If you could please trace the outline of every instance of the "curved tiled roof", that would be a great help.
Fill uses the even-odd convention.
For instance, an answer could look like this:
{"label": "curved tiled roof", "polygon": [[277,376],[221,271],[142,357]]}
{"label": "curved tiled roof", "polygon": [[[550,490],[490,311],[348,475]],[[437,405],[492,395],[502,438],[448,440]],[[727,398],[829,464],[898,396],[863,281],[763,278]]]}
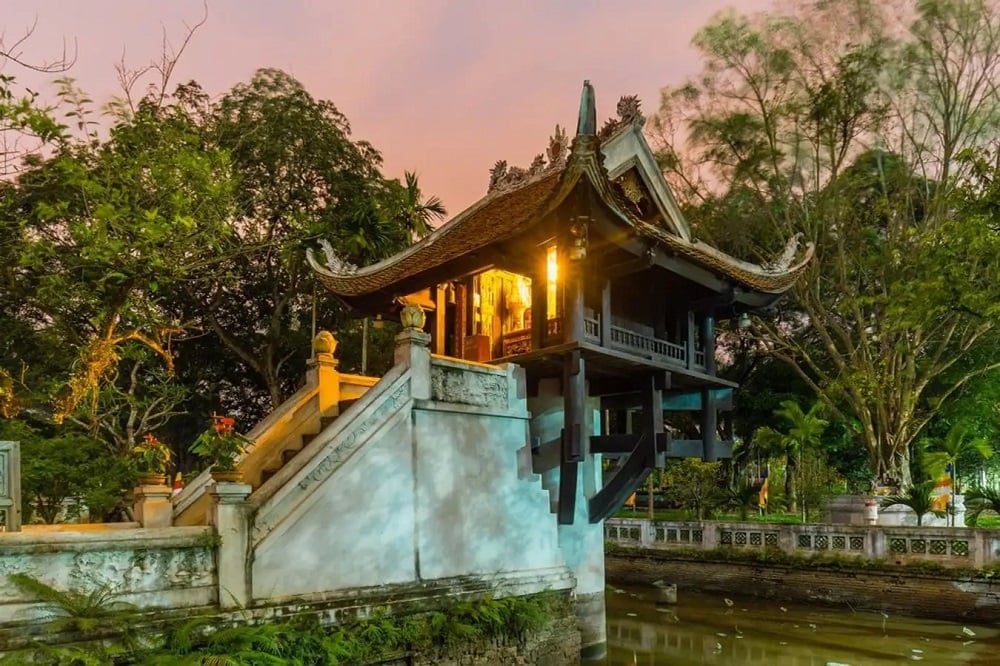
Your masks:
{"label": "curved tiled roof", "polygon": [[604,204],[639,236],[658,244],[671,253],[759,292],[777,294],[787,291],[805,269],[813,254],[813,245],[809,243],[798,258],[798,237],[790,239],[780,259],[771,266],[763,266],[735,258],[705,243],[680,237],[672,232],[639,219],[608,179],[595,143],[581,142],[579,149],[575,146],[569,161],[500,191],[492,192],[409,248],[387,259],[360,269],[345,265],[332,255],[328,255],[329,265],[321,265],[309,250],[307,256],[321,283],[330,291],[344,297],[360,296],[378,291],[496,242],[504,240],[531,226],[561,201],[584,175],[592,181]]}

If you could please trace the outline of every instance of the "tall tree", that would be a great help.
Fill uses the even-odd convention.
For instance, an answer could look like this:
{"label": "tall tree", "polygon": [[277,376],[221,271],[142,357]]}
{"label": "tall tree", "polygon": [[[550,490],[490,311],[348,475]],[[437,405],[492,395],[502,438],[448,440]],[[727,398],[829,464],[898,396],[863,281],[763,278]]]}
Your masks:
{"label": "tall tree", "polygon": [[[694,42],[706,58],[703,77],[667,94],[652,129],[660,144],[662,164],[687,199],[698,233],[745,254],[767,255],[779,238],[800,232],[817,247],[817,257],[774,319],[760,319],[754,329],[764,350],[791,365],[840,420],[855,423],[876,477],[908,482],[910,446],[929,419],[970,381],[998,366],[995,341],[1000,263],[994,224],[973,209],[982,194],[971,192],[993,177],[982,165],[1000,122],[1000,98],[996,84],[1000,50],[1000,10],[983,0],[925,0],[911,5],[912,22],[900,30],[889,8],[864,0],[800,4],[796,12],[753,16],[721,15],[699,33]],[[684,149],[673,140],[683,131],[689,142]]]}
{"label": "tall tree", "polygon": [[[16,186],[4,190],[4,226],[15,231],[17,263],[6,272],[7,285],[18,300],[16,316],[35,336],[51,332],[54,342],[73,351],[74,361],[55,400],[52,414],[57,422],[75,413],[79,406],[87,405],[85,417],[95,424],[101,388],[116,372],[124,347],[135,344],[156,354],[165,368],[172,368],[171,339],[183,330],[184,322],[171,319],[162,309],[162,295],[202,280],[211,281],[228,231],[232,191],[228,160],[222,151],[208,147],[184,110],[176,105],[155,106],[144,102],[133,116],[119,119],[105,142],[90,134],[62,146],[54,155],[21,174]],[[11,362],[30,364],[15,348]]]}
{"label": "tall tree", "polygon": [[[371,262],[410,243],[410,231],[420,233],[427,218],[440,204],[434,200],[422,203],[415,176],[405,187],[381,177],[381,156],[368,142],[352,140],[349,121],[331,102],[314,99],[297,80],[278,70],[259,70],[248,83],[238,85],[206,112],[205,131],[211,141],[229,156],[237,179],[237,211],[232,230],[229,259],[220,266],[215,284],[191,284],[178,310],[197,320],[222,343],[228,358],[220,359],[206,348],[195,355],[205,363],[235,362],[249,370],[255,380],[247,383],[228,370],[209,371],[220,383],[217,387],[230,405],[238,404],[250,420],[282,401],[301,379],[301,365],[309,354],[310,326],[314,303],[322,325],[337,328],[345,319],[341,307],[318,288],[304,257],[305,247],[319,238],[329,239],[344,256],[358,263]],[[211,337],[202,342],[211,347]]]}

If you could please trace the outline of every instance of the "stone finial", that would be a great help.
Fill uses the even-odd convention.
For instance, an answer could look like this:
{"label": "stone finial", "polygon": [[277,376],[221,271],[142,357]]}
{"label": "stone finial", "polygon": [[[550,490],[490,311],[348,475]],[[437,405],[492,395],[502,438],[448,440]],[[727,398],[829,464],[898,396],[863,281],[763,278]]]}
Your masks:
{"label": "stone finial", "polygon": [[400,313],[400,319],[404,328],[409,329],[423,329],[426,320],[426,316],[423,310],[419,305],[413,304],[407,304],[402,309]]}
{"label": "stone finial", "polygon": [[335,337],[328,331],[322,329],[315,337],[312,342],[312,349],[317,354],[328,354],[332,355],[335,353],[338,343]]}
{"label": "stone finial", "polygon": [[595,91],[589,80],[585,80],[583,86],[578,116],[577,133],[578,136],[591,136],[595,135],[597,131],[596,122],[596,112]]}

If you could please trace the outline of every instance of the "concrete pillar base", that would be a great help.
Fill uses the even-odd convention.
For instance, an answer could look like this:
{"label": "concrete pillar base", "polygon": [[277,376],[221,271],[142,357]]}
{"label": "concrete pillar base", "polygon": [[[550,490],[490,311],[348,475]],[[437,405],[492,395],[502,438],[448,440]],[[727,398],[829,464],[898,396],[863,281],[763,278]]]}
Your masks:
{"label": "concrete pillar base", "polygon": [[596,661],[603,660],[607,654],[606,614],[604,591],[587,594],[577,594],[574,601],[574,611],[578,619],[581,636],[581,661]]}

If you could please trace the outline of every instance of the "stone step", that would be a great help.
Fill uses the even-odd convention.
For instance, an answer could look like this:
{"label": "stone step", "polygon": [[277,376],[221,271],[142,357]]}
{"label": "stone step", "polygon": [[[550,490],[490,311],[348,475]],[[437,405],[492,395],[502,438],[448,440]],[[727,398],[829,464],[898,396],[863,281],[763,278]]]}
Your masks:
{"label": "stone step", "polygon": [[264,469],[261,473],[261,486],[265,483],[279,471],[278,468],[270,468]]}
{"label": "stone step", "polygon": [[325,429],[336,420],[337,417],[333,416],[325,416],[320,418],[321,430]]}
{"label": "stone step", "polygon": [[296,449],[286,449],[282,451],[281,455],[283,464],[286,464],[299,453],[303,449],[300,448]]}
{"label": "stone step", "polygon": [[306,446],[317,437],[319,433],[307,433],[303,434],[300,437],[302,448]]}

